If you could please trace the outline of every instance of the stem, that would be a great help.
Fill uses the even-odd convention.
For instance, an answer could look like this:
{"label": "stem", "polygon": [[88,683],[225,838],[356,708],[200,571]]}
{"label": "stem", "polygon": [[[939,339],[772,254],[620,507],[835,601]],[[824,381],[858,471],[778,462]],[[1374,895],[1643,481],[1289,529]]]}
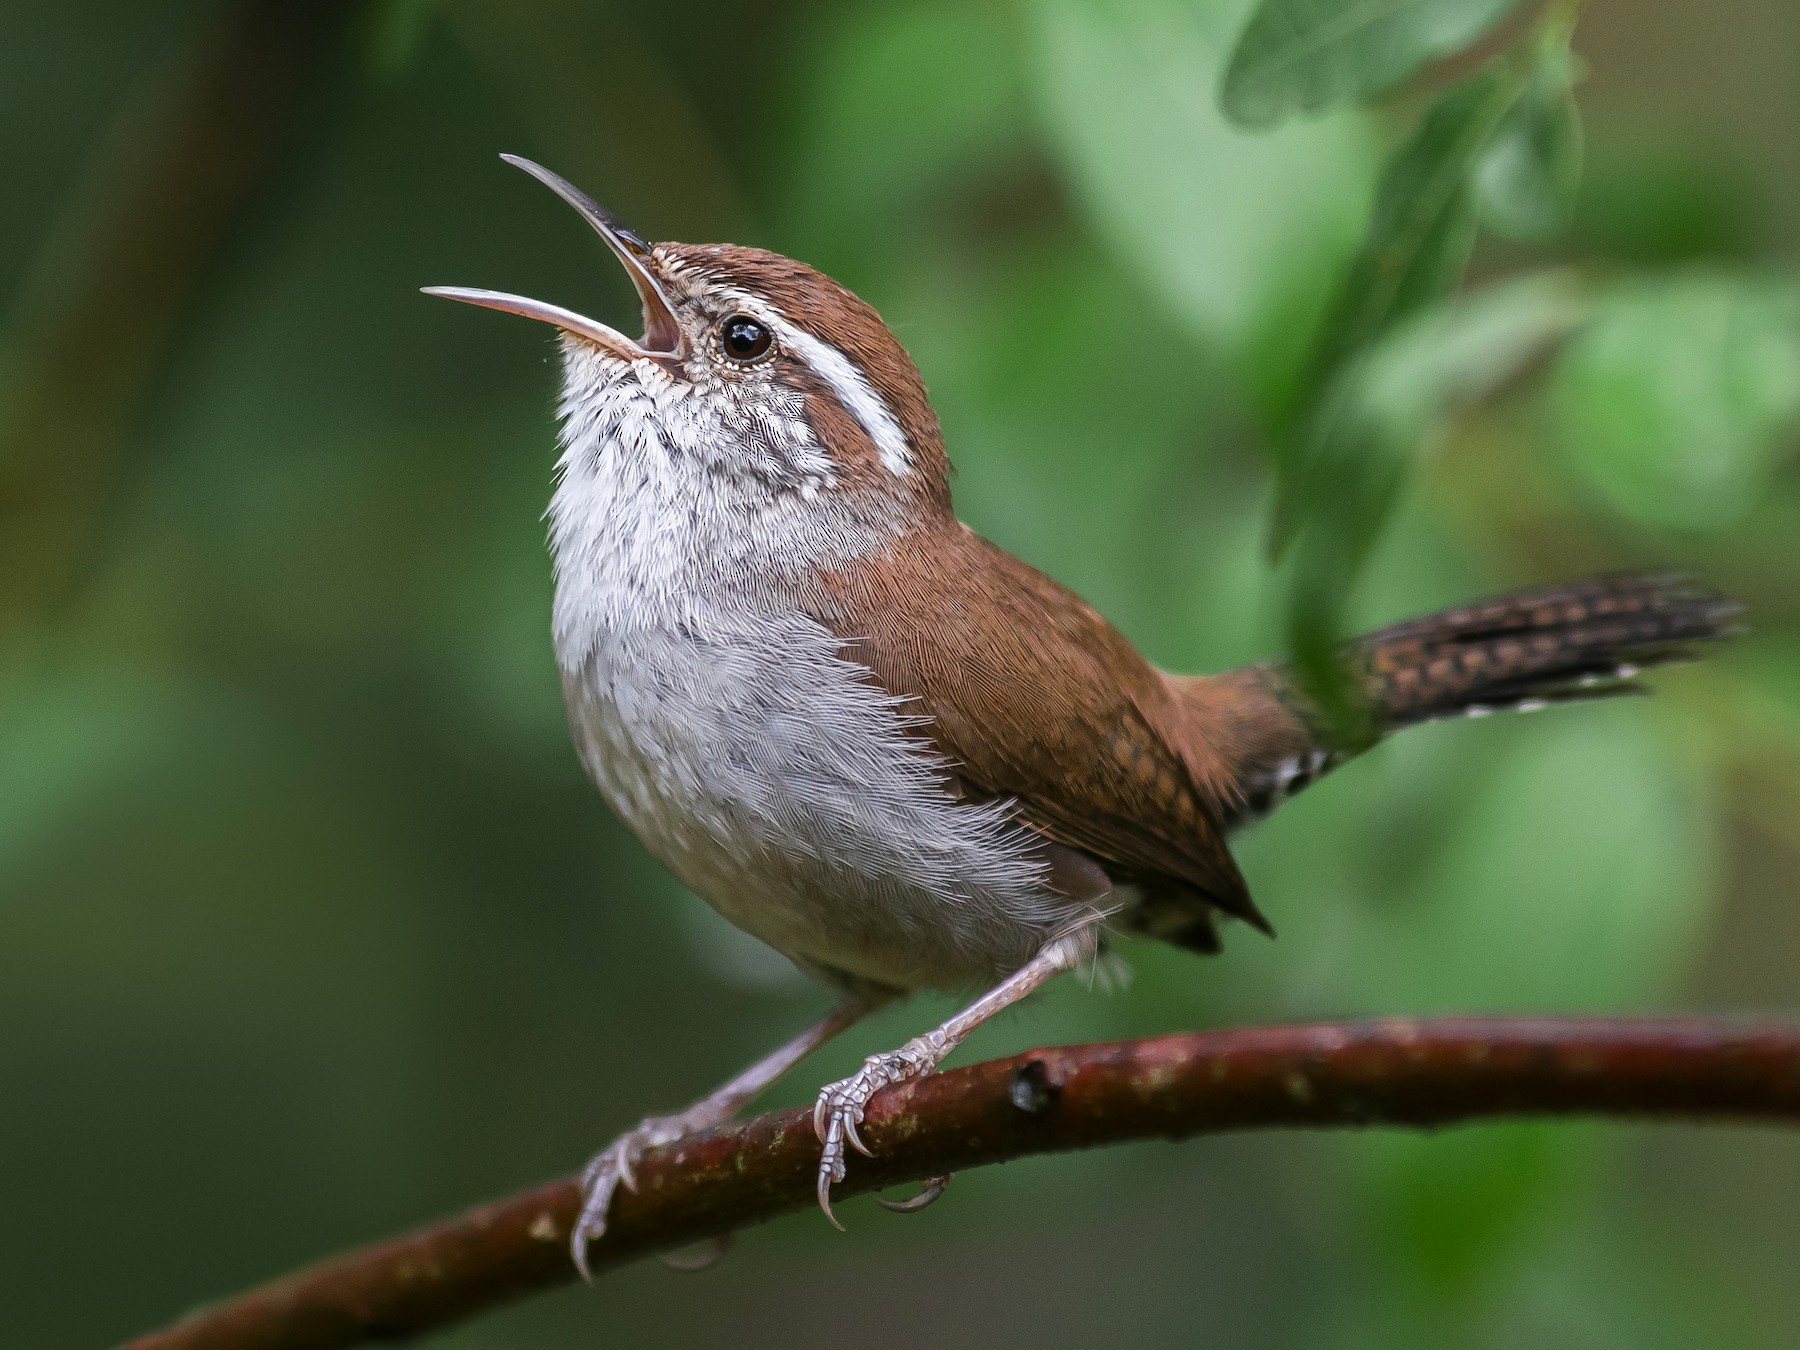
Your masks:
{"label": "stem", "polygon": [[[885,1091],[874,1100],[862,1132],[877,1156],[853,1159],[841,1197],[1016,1157],[1136,1140],[1265,1128],[1397,1126],[1428,1129],[1477,1120],[1539,1116],[1585,1116],[1800,1124],[1800,1023],[1675,1019],[1443,1019],[1235,1029],[1037,1051],[926,1077]],[[323,1261],[130,1342],[126,1350],[324,1350],[421,1332],[574,1277],[566,1241],[580,1198],[573,1178],[552,1182],[393,1239]],[[616,1195],[608,1231],[589,1250],[594,1272],[812,1206],[819,1147],[806,1109],[772,1113],[647,1153],[637,1171],[639,1191]]]}

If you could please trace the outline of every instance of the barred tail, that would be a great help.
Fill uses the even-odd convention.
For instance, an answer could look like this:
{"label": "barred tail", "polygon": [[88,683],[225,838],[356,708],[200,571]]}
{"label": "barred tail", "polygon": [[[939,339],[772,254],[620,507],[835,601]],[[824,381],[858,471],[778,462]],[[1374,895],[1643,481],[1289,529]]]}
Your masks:
{"label": "barred tail", "polygon": [[1552,703],[1646,691],[1636,675],[1654,665],[1697,658],[1705,647],[1734,633],[1741,608],[1716,594],[1681,577],[1608,577],[1561,587],[1517,593],[1388,627],[1353,643],[1353,664],[1361,667],[1367,697],[1384,733],[1438,719],[1538,708]]}
{"label": "barred tail", "polygon": [[[1739,631],[1740,606],[1686,578],[1614,576],[1546,589],[1520,592],[1390,626],[1346,645],[1346,662],[1382,735],[1427,722],[1646,691],[1637,675],[1651,666],[1699,658],[1707,647]],[[1208,680],[1177,680],[1180,695],[1217,729],[1220,707],[1243,708],[1220,747],[1230,788],[1220,812],[1228,827],[1250,824],[1362,748],[1338,743],[1302,695],[1290,672],[1280,666],[1254,666]]]}

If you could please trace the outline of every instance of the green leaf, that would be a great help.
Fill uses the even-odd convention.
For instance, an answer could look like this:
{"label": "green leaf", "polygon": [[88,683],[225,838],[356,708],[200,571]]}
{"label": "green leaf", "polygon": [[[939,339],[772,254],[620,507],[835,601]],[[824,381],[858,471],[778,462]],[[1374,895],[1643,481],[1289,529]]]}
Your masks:
{"label": "green leaf", "polygon": [[1546,33],[1526,88],[1497,131],[1474,171],[1481,223],[1499,235],[1520,240],[1541,240],[1558,232],[1570,219],[1580,182],[1582,151],[1581,127],[1573,90],[1579,67],[1568,46],[1569,30],[1566,26]]}
{"label": "green leaf", "polygon": [[1780,456],[1791,448],[1800,423],[1800,282],[1720,273],[1696,273],[1627,285],[1603,302],[1597,318],[1569,348],[1556,371],[1553,404],[1563,451],[1581,476],[1614,506],[1646,524],[1699,529],[1726,527],[1755,507]]}
{"label": "green leaf", "polygon": [[1277,559],[1303,538],[1293,577],[1287,624],[1292,654],[1308,692],[1341,736],[1355,744],[1364,730],[1335,655],[1345,602],[1351,585],[1403,480],[1411,449],[1364,403],[1367,354],[1381,337],[1452,289],[1465,267],[1477,231],[1470,183],[1472,167],[1519,96],[1526,78],[1522,64],[1510,62],[1448,92],[1431,108],[1385,170],[1362,248],[1353,262],[1313,355],[1315,401],[1279,446],[1270,547]]}
{"label": "green leaf", "polygon": [[1293,383],[1341,269],[1357,245],[1377,169],[1377,145],[1365,119],[1349,114],[1254,137],[1227,123],[1212,96],[1230,39],[1247,6],[1242,0],[1204,6],[1170,0],[1035,0],[1037,99],[1050,145],[1084,214],[1135,273],[1145,302],[1158,305],[1209,345],[1249,363],[1248,379],[1270,388]]}
{"label": "green leaf", "polygon": [[1355,740],[1357,711],[1346,702],[1337,662],[1338,622],[1348,591],[1390,513],[1415,459],[1451,414],[1491,393],[1585,316],[1588,301],[1571,274],[1554,272],[1526,276],[1433,308],[1395,329],[1340,372],[1314,420],[1301,511],[1307,523],[1296,556],[1289,629],[1290,649],[1309,691],[1344,734]]}
{"label": "green leaf", "polygon": [[1237,42],[1220,89],[1220,104],[1231,119],[1246,127],[1266,127],[1296,113],[1319,111],[1341,103],[1364,100],[1397,86],[1430,60],[1469,45],[1514,7],[1518,0],[1264,0]]}
{"label": "green leaf", "polygon": [[1470,172],[1520,95],[1524,78],[1509,65],[1449,91],[1433,106],[1384,171],[1363,245],[1353,262],[1320,345],[1316,368],[1326,374],[1399,322],[1450,291],[1458,281],[1472,249],[1476,228],[1470,184]]}
{"label": "green leaf", "polygon": [[1513,377],[1549,343],[1569,332],[1591,312],[1591,297],[1572,271],[1549,271],[1514,277],[1435,306],[1386,336],[1359,365],[1360,403],[1389,440],[1417,448],[1443,415],[1488,396]]}

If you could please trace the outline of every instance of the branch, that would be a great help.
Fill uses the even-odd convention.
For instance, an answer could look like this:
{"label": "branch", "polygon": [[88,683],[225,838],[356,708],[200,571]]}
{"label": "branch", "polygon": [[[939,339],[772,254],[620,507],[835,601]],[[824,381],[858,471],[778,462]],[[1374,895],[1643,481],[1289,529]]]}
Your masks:
{"label": "branch", "polygon": [[[1800,1024],[1683,1019],[1446,1019],[1238,1029],[1042,1050],[946,1072],[886,1090],[873,1101],[863,1132],[876,1157],[852,1158],[843,1196],[1026,1155],[1138,1140],[1260,1128],[1387,1125],[1426,1129],[1498,1117],[1591,1115],[1800,1123]],[[297,1272],[130,1342],[126,1350],[323,1350],[416,1333],[574,1277],[565,1242],[578,1205],[576,1182],[566,1178]],[[595,1272],[811,1206],[818,1149],[807,1109],[770,1114],[648,1153],[638,1170],[639,1193],[618,1192],[607,1233],[590,1251]]]}

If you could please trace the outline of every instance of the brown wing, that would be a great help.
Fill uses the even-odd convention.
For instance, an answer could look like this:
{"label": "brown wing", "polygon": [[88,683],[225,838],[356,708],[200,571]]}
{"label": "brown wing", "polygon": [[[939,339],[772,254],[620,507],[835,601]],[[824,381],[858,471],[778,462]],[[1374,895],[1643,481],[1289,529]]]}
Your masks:
{"label": "brown wing", "polygon": [[1203,761],[1181,743],[1179,710],[1166,679],[1120,634],[1075,594],[953,521],[909,536],[879,558],[822,577],[811,602],[816,617],[845,640],[845,656],[868,666],[885,689],[916,701],[927,732],[972,790],[1016,800],[1023,820],[1048,838],[1095,857],[1116,880],[1137,882],[1150,891],[1196,892],[1213,906],[1266,928],[1224,841]]}

